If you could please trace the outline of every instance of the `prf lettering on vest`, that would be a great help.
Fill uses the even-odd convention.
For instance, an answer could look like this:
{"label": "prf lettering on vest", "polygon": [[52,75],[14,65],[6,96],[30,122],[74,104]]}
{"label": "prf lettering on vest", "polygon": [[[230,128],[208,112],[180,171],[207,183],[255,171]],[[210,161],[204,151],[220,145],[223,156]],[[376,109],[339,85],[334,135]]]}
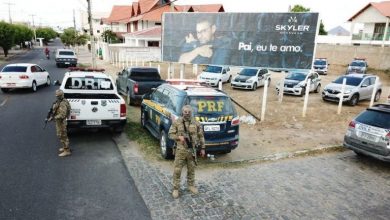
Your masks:
{"label": "prf lettering on vest", "polygon": [[[196,104],[198,104],[198,112],[222,112],[224,106],[224,102],[222,101],[200,101]],[[208,109],[205,109],[206,108]]]}

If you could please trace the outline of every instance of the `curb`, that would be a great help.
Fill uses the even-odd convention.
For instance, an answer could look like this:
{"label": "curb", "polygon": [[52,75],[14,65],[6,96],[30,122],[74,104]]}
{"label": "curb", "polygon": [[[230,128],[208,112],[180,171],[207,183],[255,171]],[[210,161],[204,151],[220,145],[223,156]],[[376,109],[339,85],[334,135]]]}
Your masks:
{"label": "curb", "polygon": [[311,155],[316,155],[324,153],[337,152],[337,151],[341,152],[347,150],[347,149],[342,146],[338,145],[331,145],[333,146],[320,147],[312,149],[302,150],[297,151],[293,152],[282,152],[270,155],[265,156],[261,156],[249,159],[236,160],[232,161],[209,161],[210,163],[219,164],[231,164],[256,163],[281,160],[293,158],[306,156]]}

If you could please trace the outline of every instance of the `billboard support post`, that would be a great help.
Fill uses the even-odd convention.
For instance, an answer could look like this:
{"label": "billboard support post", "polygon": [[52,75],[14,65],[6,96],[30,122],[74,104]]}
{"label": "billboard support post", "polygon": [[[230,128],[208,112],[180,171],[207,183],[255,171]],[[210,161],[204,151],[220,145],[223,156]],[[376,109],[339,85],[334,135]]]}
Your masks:
{"label": "billboard support post", "polygon": [[341,109],[342,107],[344,94],[345,90],[346,82],[346,78],[344,78],[343,81],[341,89],[341,92],[339,94],[339,102],[338,107],[337,114],[340,114],[341,113]]}
{"label": "billboard support post", "polygon": [[311,84],[311,79],[308,79],[305,89],[304,105],[302,115],[302,117],[306,117],[307,106],[308,102],[309,95]]}
{"label": "billboard support post", "polygon": [[180,79],[184,79],[184,74],[185,64],[180,64]]}
{"label": "billboard support post", "polygon": [[268,76],[265,80],[264,84],[264,88],[263,97],[262,104],[261,117],[261,121],[264,121],[265,119],[266,104],[268,89],[268,85],[269,81],[268,80]]}
{"label": "billboard support post", "polygon": [[376,93],[376,92],[378,85],[379,78],[377,76],[375,79],[374,87],[371,97],[370,103],[370,107],[372,107],[375,99]]}

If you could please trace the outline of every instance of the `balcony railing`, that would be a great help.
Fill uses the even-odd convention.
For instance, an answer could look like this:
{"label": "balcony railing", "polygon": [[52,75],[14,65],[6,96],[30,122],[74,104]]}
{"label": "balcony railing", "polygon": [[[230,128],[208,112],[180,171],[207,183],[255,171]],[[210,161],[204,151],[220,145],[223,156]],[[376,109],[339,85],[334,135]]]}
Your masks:
{"label": "balcony railing", "polygon": [[[357,34],[353,34],[352,39],[353,40],[359,40],[376,41],[382,41],[383,39],[383,34],[375,33],[361,33]],[[388,41],[390,38],[390,33],[388,33],[385,40]]]}

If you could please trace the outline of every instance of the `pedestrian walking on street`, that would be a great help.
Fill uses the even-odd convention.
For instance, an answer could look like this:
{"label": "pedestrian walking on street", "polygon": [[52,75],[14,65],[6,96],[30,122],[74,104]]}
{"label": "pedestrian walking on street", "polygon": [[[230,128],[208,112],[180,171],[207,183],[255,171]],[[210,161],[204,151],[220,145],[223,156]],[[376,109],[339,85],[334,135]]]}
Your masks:
{"label": "pedestrian walking on street", "polygon": [[181,176],[182,169],[184,165],[187,165],[187,180],[188,190],[193,194],[197,194],[198,190],[195,186],[195,163],[197,150],[196,149],[198,145],[201,149],[200,154],[203,158],[205,154],[205,142],[202,128],[201,124],[192,117],[192,108],[189,104],[182,107],[182,117],[179,117],[171,126],[169,132],[169,138],[176,142],[175,158],[174,162],[173,185],[173,190],[172,195],[175,199],[179,197],[179,192]]}
{"label": "pedestrian walking on street", "polygon": [[67,120],[66,122],[67,117],[69,117],[71,108],[69,103],[64,97],[64,92],[60,89],[55,92],[56,97],[56,101],[53,105],[52,110],[53,108],[53,114],[52,118],[49,118],[49,122],[50,121],[54,119],[56,123],[56,127],[57,135],[62,145],[59,149],[60,154],[57,156],[63,157],[71,155],[71,151],[69,147],[69,140],[67,134]]}

